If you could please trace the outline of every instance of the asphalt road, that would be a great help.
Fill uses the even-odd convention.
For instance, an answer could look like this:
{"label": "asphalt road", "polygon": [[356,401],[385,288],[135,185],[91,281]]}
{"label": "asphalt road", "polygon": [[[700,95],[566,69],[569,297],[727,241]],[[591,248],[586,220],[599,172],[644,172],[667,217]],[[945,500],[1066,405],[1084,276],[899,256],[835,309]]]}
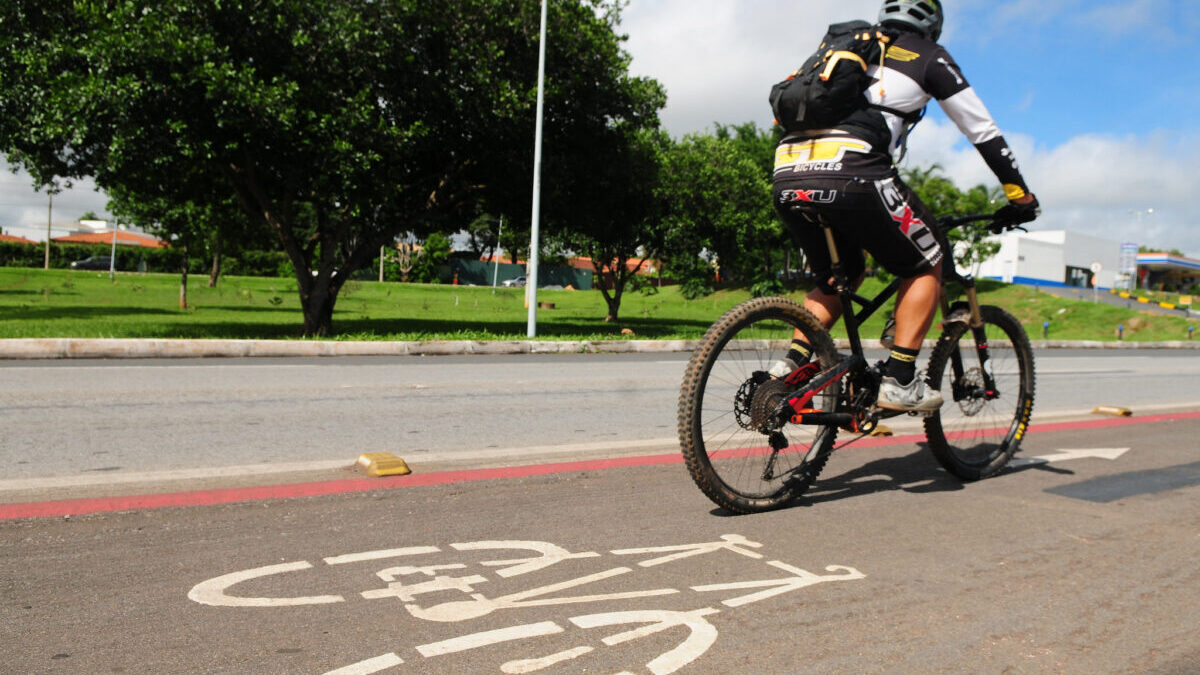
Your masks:
{"label": "asphalt road", "polygon": [[[0,361],[0,424],[4,430],[0,460],[0,502],[53,497],[56,491],[95,495],[108,484],[127,494],[130,485],[204,481],[204,486],[269,481],[334,477],[363,452],[392,452],[422,471],[664,452],[677,448],[674,418],[686,354],[627,354],[345,358],[62,361]],[[1041,350],[1037,355],[1037,398],[1033,423],[1085,417],[1098,405],[1124,406],[1143,414],[1183,407],[1200,408],[1200,360],[1192,350]]]}
{"label": "asphalt road", "polygon": [[733,518],[705,500],[679,463],[563,472],[402,488],[317,497],[0,522],[0,646],[6,673],[308,673],[582,673],[827,673],[833,672],[1194,673],[1200,667],[1200,464],[1196,448],[1200,414],[1148,422],[1105,418],[1029,434],[1019,463],[998,477],[965,486],[939,470],[929,454],[908,438],[873,447],[853,446],[836,452],[816,489],[792,509]]}
{"label": "asphalt road", "polygon": [[[1,364],[4,477],[0,492],[0,672],[329,673],[1127,672],[1200,672],[1200,396],[1199,361],[1189,352],[1055,352],[1038,353],[1038,407],[1018,460],[1001,476],[966,486],[941,471],[915,434],[898,422],[895,437],[853,444],[836,452],[814,489],[792,509],[736,518],[713,507],[692,484],[673,447],[674,405],[683,356],[616,355],[476,358],[51,362]],[[393,450],[412,458],[412,477],[360,479],[346,466],[360,451]],[[1130,419],[1088,414],[1097,404],[1130,406]],[[53,517],[15,517],[32,503]]]}

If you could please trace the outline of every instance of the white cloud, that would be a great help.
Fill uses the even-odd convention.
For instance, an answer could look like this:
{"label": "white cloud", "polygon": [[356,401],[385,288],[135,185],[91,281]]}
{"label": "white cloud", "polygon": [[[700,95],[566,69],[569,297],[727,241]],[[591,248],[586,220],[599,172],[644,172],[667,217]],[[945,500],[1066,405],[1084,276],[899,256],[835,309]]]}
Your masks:
{"label": "white cloud", "polygon": [[626,48],[633,56],[631,72],[655,78],[666,87],[670,101],[662,115],[664,125],[675,135],[710,129],[713,122],[738,123],[753,121],[765,128],[773,122],[767,98],[772,85],[785,77],[809,55],[830,23],[876,16],[880,0],[737,0],[633,0],[625,12],[622,27],[630,36]]}
{"label": "white cloud", "polygon": [[[57,229],[58,224],[76,221],[85,213],[91,211],[103,218],[107,217],[106,206],[108,199],[104,194],[96,191],[94,182],[89,179],[73,181],[73,187],[53,196],[52,205],[45,192],[34,191],[31,178],[23,170],[13,174],[6,163],[0,163],[0,211],[0,227],[6,233],[41,241],[45,241],[48,218],[52,221]],[[67,232],[56,229],[52,236],[60,236]]]}
{"label": "white cloud", "polygon": [[[764,128],[772,124],[767,95],[771,85],[805,59],[830,22],[876,16],[880,0],[693,0],[631,0],[622,27],[631,36],[625,48],[633,55],[632,72],[658,79],[668,90],[669,101],[662,117],[664,125],[675,136],[710,128],[714,121],[733,124],[754,121]],[[1180,249],[1200,259],[1200,228],[1195,223],[1190,204],[1200,166],[1200,142],[1151,133],[1123,138],[1083,134],[1054,147],[1040,147],[1032,137],[1008,134],[1026,176],[1045,210],[1035,229],[1069,229],[1121,241],[1135,241],[1149,246]],[[948,120],[930,117],[912,135],[908,164],[922,166],[939,162],[961,187],[997,183],[983,161]],[[970,28],[959,20],[987,13],[995,24],[1036,25],[1048,23],[1091,8],[1097,11],[1078,20],[1120,20],[1104,11],[1119,12],[1121,4],[1095,5],[1077,0],[1020,0],[999,5],[981,0],[964,0],[947,14],[947,35]],[[1142,217],[1140,227],[1131,211],[1154,208],[1154,215]],[[1137,0],[1149,11],[1162,10],[1158,0]],[[1023,101],[1032,105],[1032,92]]]}
{"label": "white cloud", "polygon": [[[1054,148],[1037,147],[1033,139],[1023,135],[1008,135],[1025,177],[1043,206],[1043,215],[1031,229],[1065,229],[1158,248],[1175,248],[1200,259],[1200,229],[1197,225],[1193,203],[1197,198],[1194,176],[1200,175],[1200,138],[1182,139],[1162,132],[1138,136],[1079,135]],[[945,168],[945,174],[963,188],[979,184],[995,185],[996,181],[973,147],[969,146],[950,122],[930,119],[923,122],[912,135],[906,166],[927,166],[935,162]],[[1153,214],[1130,213],[1153,208]]]}

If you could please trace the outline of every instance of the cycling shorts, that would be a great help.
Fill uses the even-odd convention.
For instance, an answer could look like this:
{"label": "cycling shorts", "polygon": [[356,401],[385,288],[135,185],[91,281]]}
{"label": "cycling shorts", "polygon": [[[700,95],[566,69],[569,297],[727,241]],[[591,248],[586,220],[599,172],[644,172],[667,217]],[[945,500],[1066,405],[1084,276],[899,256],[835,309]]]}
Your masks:
{"label": "cycling shorts", "polygon": [[842,265],[848,279],[855,280],[865,272],[864,248],[886,270],[897,277],[910,278],[934,268],[943,261],[943,246],[934,226],[936,220],[932,213],[897,175],[879,179],[832,177],[777,177],[774,186],[774,200],[778,212],[805,253],[809,264],[823,290],[832,292],[827,283],[832,263],[822,228],[817,223],[818,218],[830,225]]}

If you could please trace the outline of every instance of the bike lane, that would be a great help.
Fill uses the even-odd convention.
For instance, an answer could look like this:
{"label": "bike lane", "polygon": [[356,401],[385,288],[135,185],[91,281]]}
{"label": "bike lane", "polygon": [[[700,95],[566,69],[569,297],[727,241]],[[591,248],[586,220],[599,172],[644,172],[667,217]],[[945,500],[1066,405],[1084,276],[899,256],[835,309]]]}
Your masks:
{"label": "bike lane", "polygon": [[966,486],[943,474],[915,438],[867,439],[834,456],[814,490],[793,509],[735,518],[713,509],[677,464],[661,458],[553,465],[537,472],[509,468],[505,475],[459,472],[412,488],[341,492],[321,497],[159,508],[0,523],[7,633],[0,643],[19,672],[155,671],[160,672],[686,672],[968,669],[1083,670],[1197,664],[1196,613],[1200,592],[1194,565],[1199,494],[1193,485],[1150,484],[1109,502],[1061,494],[1062,488],[1142,472],[1188,473],[1200,413],[1032,427],[1020,463],[996,478]]}

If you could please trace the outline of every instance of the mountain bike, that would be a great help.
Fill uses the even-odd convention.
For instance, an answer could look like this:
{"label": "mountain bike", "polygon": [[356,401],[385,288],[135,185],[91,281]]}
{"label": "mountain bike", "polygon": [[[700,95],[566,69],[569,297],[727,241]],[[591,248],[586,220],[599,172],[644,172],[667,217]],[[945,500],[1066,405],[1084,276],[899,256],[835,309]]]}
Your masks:
{"label": "mountain bike", "polygon": [[[842,319],[849,343],[849,354],[839,353],[831,336],[816,317],[794,301],[781,297],[759,297],[739,304],[720,317],[708,330],[690,358],[682,384],[677,418],[681,448],[691,478],[714,503],[734,513],[752,513],[785,507],[811,486],[828,461],[840,429],[860,438],[876,429],[882,419],[910,413],[879,409],[875,405],[884,362],[869,364],[859,334],[860,325],[898,292],[899,278],[870,299],[857,294],[846,277],[828,225],[822,223],[831,255],[833,284],[843,308]],[[1032,415],[1035,388],[1034,359],[1029,340],[1019,321],[999,306],[979,305],[974,277],[957,273],[947,251],[941,303],[942,332],[930,354],[924,374],[926,385],[940,391],[945,402],[939,410],[924,416],[924,433],[933,455],[947,471],[965,481],[981,480],[1002,470],[1018,448]],[[783,378],[773,378],[767,370],[787,352],[793,335],[800,336],[814,348],[811,361]],[[993,228],[1024,229],[996,221],[993,213],[943,219],[937,226],[943,242],[948,231],[971,222],[991,221]],[[949,301],[946,286],[956,281],[966,300]]]}

